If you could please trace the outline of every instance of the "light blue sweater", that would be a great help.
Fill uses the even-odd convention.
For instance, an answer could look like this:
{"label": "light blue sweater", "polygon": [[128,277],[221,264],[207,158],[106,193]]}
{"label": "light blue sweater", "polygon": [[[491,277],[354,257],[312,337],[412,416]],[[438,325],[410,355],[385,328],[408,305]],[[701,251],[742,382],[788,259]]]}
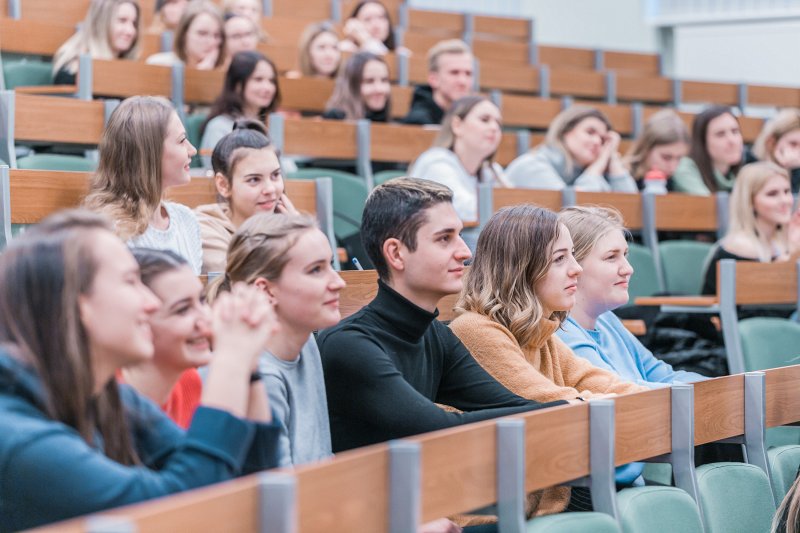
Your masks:
{"label": "light blue sweater", "polygon": [[675,370],[668,364],[658,359],[628,331],[614,313],[609,311],[598,317],[594,330],[583,329],[571,316],[564,322],[562,328],[557,331],[558,336],[572,349],[575,354],[588,360],[596,366],[615,372],[624,379],[646,386],[655,387],[675,382],[688,383],[708,379],[697,373]]}

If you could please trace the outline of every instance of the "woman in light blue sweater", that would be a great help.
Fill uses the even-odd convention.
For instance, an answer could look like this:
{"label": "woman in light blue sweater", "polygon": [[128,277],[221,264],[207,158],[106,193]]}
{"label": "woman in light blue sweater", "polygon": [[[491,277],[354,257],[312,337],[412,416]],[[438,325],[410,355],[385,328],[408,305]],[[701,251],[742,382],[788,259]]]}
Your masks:
{"label": "woman in light blue sweater", "polygon": [[621,216],[617,211],[605,208],[580,206],[567,208],[560,213],[559,218],[568,228],[574,240],[574,255],[583,268],[576,303],[557,335],[578,355],[588,360],[598,367],[614,371],[624,379],[644,385],[656,386],[676,382],[692,382],[706,379],[702,375],[690,372],[676,371],[668,364],[658,359],[630,333],[612,311],[628,302],[628,285],[633,269],[627,259],[628,247]]}

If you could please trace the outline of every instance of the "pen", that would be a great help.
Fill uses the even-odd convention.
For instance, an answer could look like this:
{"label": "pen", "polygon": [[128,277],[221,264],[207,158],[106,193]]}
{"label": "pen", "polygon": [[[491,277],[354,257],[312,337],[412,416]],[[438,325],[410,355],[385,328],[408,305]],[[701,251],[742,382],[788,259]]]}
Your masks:
{"label": "pen", "polygon": [[352,264],[356,267],[357,270],[364,270],[364,269],[357,258],[358,257],[353,257],[351,260]]}

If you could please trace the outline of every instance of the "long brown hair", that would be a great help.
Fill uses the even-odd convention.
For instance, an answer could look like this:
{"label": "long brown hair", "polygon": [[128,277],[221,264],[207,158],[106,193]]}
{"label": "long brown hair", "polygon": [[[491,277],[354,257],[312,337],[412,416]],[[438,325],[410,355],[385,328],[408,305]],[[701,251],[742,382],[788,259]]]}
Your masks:
{"label": "long brown hair", "polygon": [[124,241],[144,233],[153,214],[160,204],[162,197],[162,161],[164,142],[169,121],[174,111],[169,102],[162,97],[134,96],[123,101],[113,113],[102,135],[99,147],[100,158],[97,170],[92,179],[89,193],[84,201],[84,206],[91,210],[105,214],[114,221],[116,232]]}
{"label": "long brown hair", "polygon": [[98,395],[94,394],[94,376],[90,356],[88,335],[81,321],[78,302],[80,296],[91,292],[98,265],[92,248],[97,232],[110,231],[110,225],[105,218],[83,211],[75,210],[53,215],[12,243],[0,258],[0,343],[7,347],[11,355],[31,367],[41,380],[43,388],[42,408],[48,416],[75,429],[90,446],[95,446],[96,430],[103,438],[105,455],[118,462],[129,465],[138,463],[116,382],[112,378]]}
{"label": "long brown hair", "polygon": [[637,180],[641,180],[649,169],[644,167],[646,160],[652,150],[656,147],[681,142],[690,147],[691,141],[687,127],[678,114],[668,108],[654,114],[647,122],[642,133],[633,144],[623,160],[624,164],[629,167],[630,174]]}
{"label": "long brown hair", "polygon": [[210,15],[217,23],[219,28],[221,41],[217,59],[214,65],[214,69],[220,67],[225,63],[227,57],[223,15],[219,7],[214,3],[207,0],[192,0],[187,6],[181,18],[175,31],[173,50],[176,56],[185,63],[187,62],[187,57],[185,48],[188,31],[197,16],[204,13]]}
{"label": "long brown hair", "polygon": [[543,308],[535,292],[535,284],[545,277],[550,267],[553,247],[561,232],[556,214],[547,209],[528,204],[503,208],[493,215],[481,232],[478,241],[474,260],[466,276],[463,290],[456,306],[461,310],[475,312],[485,316],[507,328],[522,347],[528,344],[534,336],[541,320],[545,318],[552,318],[562,323],[568,312],[560,311],[553,313],[552,317],[545,317]]}
{"label": "long brown hair", "polygon": [[[692,143],[690,149],[689,157],[694,161],[708,190],[715,194],[719,189],[717,182],[714,176],[714,168],[713,163],[707,149],[707,135],[709,123],[714,119],[724,114],[728,114],[738,121],[731,108],[724,106],[712,106],[696,115],[692,127]],[[738,174],[741,163],[731,166],[729,172],[733,174]]]}

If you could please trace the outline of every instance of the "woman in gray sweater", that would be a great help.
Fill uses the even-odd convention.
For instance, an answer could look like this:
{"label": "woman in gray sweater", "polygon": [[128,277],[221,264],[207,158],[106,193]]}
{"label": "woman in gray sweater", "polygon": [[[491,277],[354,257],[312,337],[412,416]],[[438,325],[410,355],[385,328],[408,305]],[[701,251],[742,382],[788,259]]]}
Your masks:
{"label": "woman in gray sweater", "polygon": [[540,189],[560,189],[573,185],[577,190],[601,192],[609,191],[638,192],[635,181],[622,164],[619,152],[620,135],[612,130],[609,120],[603,113],[591,107],[580,105],[575,105],[560,113],[550,125],[544,143],[535,149],[515,159],[506,169],[506,178],[513,186]]}

